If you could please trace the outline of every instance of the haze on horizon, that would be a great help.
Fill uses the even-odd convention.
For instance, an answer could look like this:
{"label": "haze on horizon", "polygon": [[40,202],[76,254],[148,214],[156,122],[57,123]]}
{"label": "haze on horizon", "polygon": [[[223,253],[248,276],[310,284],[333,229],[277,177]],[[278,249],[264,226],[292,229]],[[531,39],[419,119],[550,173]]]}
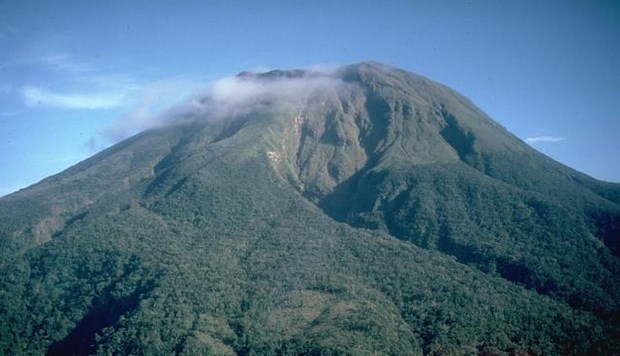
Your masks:
{"label": "haze on horizon", "polygon": [[398,1],[387,4],[347,1],[342,2],[256,3],[198,2],[149,4],[115,1],[98,5],[69,1],[42,3],[34,1],[5,1],[0,4],[0,145],[0,196],[24,187],[61,170],[146,127],[168,110],[188,101],[224,79],[245,70],[288,69],[322,65],[333,67],[372,59],[415,72],[447,85],[468,97],[495,120],[540,151],[565,164],[603,180],[620,182],[620,146],[616,136],[620,129],[617,105],[620,99],[620,49],[616,44],[620,29],[620,5],[614,1],[580,2],[522,2],[500,3],[489,1],[451,2],[420,2]]}

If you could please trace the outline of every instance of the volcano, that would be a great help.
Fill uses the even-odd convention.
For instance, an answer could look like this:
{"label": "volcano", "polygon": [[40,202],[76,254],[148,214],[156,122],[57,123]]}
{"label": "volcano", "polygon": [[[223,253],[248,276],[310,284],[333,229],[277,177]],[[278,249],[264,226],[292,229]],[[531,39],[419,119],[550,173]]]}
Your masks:
{"label": "volcano", "polygon": [[0,350],[6,354],[329,354],[607,354],[620,352],[620,184],[599,181],[555,161],[528,146],[455,91],[423,77],[376,62],[366,62],[326,71],[300,70],[242,73],[221,83],[162,125],[135,135],[70,168],[0,200]]}

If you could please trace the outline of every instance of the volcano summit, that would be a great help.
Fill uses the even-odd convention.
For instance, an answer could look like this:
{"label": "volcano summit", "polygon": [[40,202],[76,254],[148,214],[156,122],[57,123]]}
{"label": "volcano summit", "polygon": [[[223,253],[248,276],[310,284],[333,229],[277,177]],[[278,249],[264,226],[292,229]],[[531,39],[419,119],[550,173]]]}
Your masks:
{"label": "volcano summit", "polygon": [[542,155],[502,127],[460,94],[429,79],[378,63],[368,62],[327,71],[300,70],[242,74],[217,83],[212,91],[176,113],[166,124],[140,133],[42,182],[0,199],[0,349],[3,353],[96,354],[603,354],[620,352],[620,242],[620,185],[598,181]]}

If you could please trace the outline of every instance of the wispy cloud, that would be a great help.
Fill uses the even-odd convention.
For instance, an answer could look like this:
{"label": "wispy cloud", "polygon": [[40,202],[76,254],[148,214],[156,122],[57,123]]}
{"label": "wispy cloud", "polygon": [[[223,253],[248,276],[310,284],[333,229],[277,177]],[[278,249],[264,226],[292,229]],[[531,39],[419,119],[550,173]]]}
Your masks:
{"label": "wispy cloud", "polygon": [[13,72],[25,72],[36,73],[40,81],[45,82],[45,86],[31,79],[11,87],[6,84],[0,86],[0,94],[14,94],[23,99],[23,103],[28,107],[47,107],[63,109],[108,109],[117,108],[130,103],[130,99],[133,93],[139,89],[141,85],[139,78],[122,73],[110,72],[91,63],[84,61],[62,48],[65,40],[53,37],[31,45],[10,57],[8,61],[0,64],[0,69],[6,69],[11,68]]}
{"label": "wispy cloud", "polygon": [[16,111],[0,111],[0,117],[11,117],[15,116],[19,114],[19,111],[15,110]]}
{"label": "wispy cloud", "polygon": [[85,86],[102,90],[107,90],[119,92],[125,92],[139,89],[142,81],[138,76],[127,73],[112,72],[99,67],[92,63],[80,60],[70,53],[59,51],[42,54],[37,58],[36,63],[47,71],[47,73],[55,77],[57,82],[79,86]]}
{"label": "wispy cloud", "polygon": [[567,138],[562,137],[545,135],[546,136],[536,136],[525,138],[525,140],[524,141],[530,144],[540,143],[545,142],[558,142],[563,141]]}
{"label": "wispy cloud", "polygon": [[47,106],[65,109],[107,109],[116,108],[122,106],[124,101],[124,96],[115,93],[105,92],[86,94],[62,93],[53,92],[32,86],[23,86],[22,93],[26,103],[29,107],[43,106]]}
{"label": "wispy cloud", "polygon": [[284,101],[291,103],[300,103],[329,88],[335,89],[343,86],[344,82],[329,71],[321,71],[314,69],[310,69],[291,77],[286,76],[278,77],[277,75],[269,77],[253,74],[224,78],[216,81],[202,97],[194,100],[194,109],[202,112],[204,116],[214,119],[225,117],[242,115],[256,110],[273,100]]}
{"label": "wispy cloud", "polygon": [[71,54],[64,52],[58,52],[54,53],[49,53],[41,55],[38,59],[38,62],[50,69],[55,70],[59,70],[76,74],[88,72],[92,72],[94,69],[92,65],[76,60]]}
{"label": "wispy cloud", "polygon": [[264,77],[260,75],[249,73],[240,76],[226,77],[207,84],[197,78],[172,78],[150,84],[141,90],[141,97],[133,109],[110,126],[105,134],[106,138],[115,142],[143,130],[185,120],[199,120],[216,121],[248,114],[259,110],[273,101],[302,105],[304,101],[330,88],[334,90],[345,85],[342,80],[332,75],[331,69],[321,68],[313,68],[293,77]]}
{"label": "wispy cloud", "polygon": [[140,131],[161,125],[167,121],[171,111],[178,111],[174,108],[185,105],[180,103],[184,103],[198,92],[203,91],[207,85],[204,81],[196,77],[187,77],[174,77],[144,84],[134,90],[131,99],[131,109],[124,115],[108,127],[104,135],[106,139],[116,142]]}
{"label": "wispy cloud", "polygon": [[38,39],[31,43],[26,43],[0,61],[0,71],[4,70],[8,77],[13,78],[14,83],[10,86],[0,84],[0,94],[11,94],[22,98],[28,107],[41,106],[47,106],[65,109],[106,109],[122,106],[132,94],[140,89],[148,80],[139,74],[133,75],[129,73],[111,70],[100,63],[91,62],[66,49],[70,39],[64,36],[55,35]]}
{"label": "wispy cloud", "polygon": [[149,90],[145,90],[142,101],[134,109],[111,126],[106,134],[111,141],[118,141],[138,131],[184,120],[201,120],[214,121],[237,117],[260,110],[274,100],[301,105],[304,101],[329,88],[334,89],[345,85],[343,81],[332,74],[330,70],[324,68],[320,71],[313,68],[293,77],[281,76],[264,77],[259,74],[246,73],[240,76],[226,77],[206,85],[201,82],[197,85],[189,85],[183,80],[167,80],[152,86]]}

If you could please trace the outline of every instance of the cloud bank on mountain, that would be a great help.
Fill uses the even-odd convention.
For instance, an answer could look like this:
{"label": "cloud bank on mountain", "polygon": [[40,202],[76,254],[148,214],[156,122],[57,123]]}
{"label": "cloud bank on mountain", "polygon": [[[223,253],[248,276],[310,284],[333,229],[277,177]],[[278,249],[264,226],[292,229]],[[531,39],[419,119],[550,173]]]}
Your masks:
{"label": "cloud bank on mountain", "polygon": [[333,90],[345,88],[346,84],[328,68],[315,68],[311,69],[289,72],[274,71],[262,73],[252,73],[244,72],[236,76],[225,77],[208,84],[205,89],[197,91],[179,103],[161,99],[165,93],[171,94],[183,90],[183,82],[168,83],[146,94],[130,112],[119,119],[107,130],[106,135],[109,139],[115,142],[137,132],[147,129],[189,120],[203,120],[214,121],[241,116],[254,112],[275,101],[285,104],[300,104],[324,90],[329,89]]}

